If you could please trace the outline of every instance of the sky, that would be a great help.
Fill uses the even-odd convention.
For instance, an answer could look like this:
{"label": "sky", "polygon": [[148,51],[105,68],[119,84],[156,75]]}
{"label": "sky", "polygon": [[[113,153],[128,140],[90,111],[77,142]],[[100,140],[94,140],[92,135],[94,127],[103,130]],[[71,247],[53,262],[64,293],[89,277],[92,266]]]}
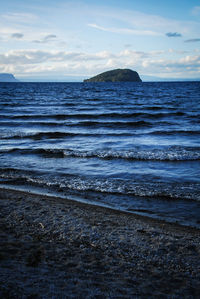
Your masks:
{"label": "sky", "polygon": [[0,73],[13,73],[16,78],[26,81],[79,81],[108,70],[119,68],[128,68],[136,71],[140,74],[141,78],[190,79],[200,78],[200,0],[112,0],[103,0],[99,1],[91,0],[70,1],[66,0],[9,0],[1,2],[0,19]]}

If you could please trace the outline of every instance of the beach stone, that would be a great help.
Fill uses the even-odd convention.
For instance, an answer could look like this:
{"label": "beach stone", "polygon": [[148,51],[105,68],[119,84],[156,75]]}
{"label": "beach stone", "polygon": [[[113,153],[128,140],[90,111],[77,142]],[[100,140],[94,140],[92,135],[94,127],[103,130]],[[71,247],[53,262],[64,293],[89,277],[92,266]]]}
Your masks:
{"label": "beach stone", "polygon": [[[171,225],[163,225],[159,222],[127,216],[126,214],[118,214],[96,207],[95,208],[65,201],[57,204],[58,199],[43,198],[35,195],[22,195],[26,205],[22,206],[19,200],[12,199],[12,192],[7,191],[8,201],[0,200],[0,230],[1,246],[0,253],[6,253],[6,257],[0,260],[0,298],[27,298],[35,294],[40,298],[95,298],[99,296],[103,298],[160,298],[173,299],[186,298],[200,298],[200,265],[199,258],[200,238],[199,231],[192,231],[187,228]],[[61,205],[64,209],[71,209],[64,217],[61,211]],[[97,218],[102,224],[92,228]],[[45,226],[44,230],[38,225],[39,221]],[[45,208],[49,213],[40,213]],[[153,235],[153,231],[161,233]],[[31,209],[26,209],[27,204]],[[21,216],[24,215],[23,222]]]}

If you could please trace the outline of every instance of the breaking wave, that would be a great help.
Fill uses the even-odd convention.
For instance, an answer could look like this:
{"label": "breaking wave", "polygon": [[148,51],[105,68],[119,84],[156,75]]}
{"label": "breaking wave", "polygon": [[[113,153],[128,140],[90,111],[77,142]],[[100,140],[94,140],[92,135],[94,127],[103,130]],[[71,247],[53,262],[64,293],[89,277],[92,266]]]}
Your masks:
{"label": "breaking wave", "polygon": [[13,153],[18,154],[33,155],[33,154],[48,158],[65,158],[69,157],[80,158],[88,158],[111,159],[119,159],[149,161],[196,161],[200,160],[200,147],[193,148],[187,147],[183,148],[175,147],[170,148],[160,149],[148,149],[150,150],[139,149],[123,151],[115,150],[105,150],[85,151],[81,151],[70,149],[53,149],[43,148],[31,149],[15,148],[8,150],[1,150],[0,153],[13,154]]}

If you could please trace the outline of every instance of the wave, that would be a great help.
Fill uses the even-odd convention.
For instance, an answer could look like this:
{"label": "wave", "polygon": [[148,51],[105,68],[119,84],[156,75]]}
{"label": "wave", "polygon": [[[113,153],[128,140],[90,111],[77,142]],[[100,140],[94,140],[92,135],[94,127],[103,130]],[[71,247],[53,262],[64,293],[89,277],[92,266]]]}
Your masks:
{"label": "wave", "polygon": [[123,132],[125,133],[114,133],[116,132],[110,133],[82,133],[64,132],[36,132],[38,133],[26,134],[22,133],[18,134],[3,134],[0,136],[0,140],[6,139],[4,140],[15,139],[31,139],[35,140],[48,139],[58,139],[78,137],[107,137],[111,136],[115,137],[126,136],[130,136],[134,135],[130,132],[130,133]]}
{"label": "wave", "polygon": [[58,139],[66,137],[72,137],[78,135],[74,133],[56,132],[38,132],[40,133],[26,134],[18,134],[5,137],[2,139],[33,139],[37,140],[44,139]]}
{"label": "wave", "polygon": [[[20,132],[18,133],[8,131],[7,133],[0,133],[0,140],[19,139],[31,139],[35,140],[48,139],[58,139],[78,137],[106,137],[141,136],[162,135],[166,136],[191,135],[197,136],[200,135],[200,131],[194,130],[152,130],[147,132],[143,132],[134,130],[128,130],[124,132],[117,132],[116,127],[117,129],[140,128],[150,128],[154,125],[150,122],[139,121],[133,122],[92,122],[88,121],[90,122],[71,123],[66,126],[70,127],[97,128],[109,128],[115,130],[111,132],[95,132],[91,131],[83,132],[71,132],[53,131],[29,133]],[[47,123],[42,123],[40,124],[49,127],[57,127],[60,125],[53,122]],[[167,125],[167,122],[160,122],[159,125]],[[65,124],[60,124],[65,127]],[[34,123],[36,126],[39,125]]]}
{"label": "wave", "polygon": [[118,130],[120,128],[137,127],[151,127],[153,124],[150,122],[144,121],[140,120],[142,121],[132,121],[128,122],[128,121],[121,122],[121,121],[108,122],[102,121],[104,122],[90,121],[80,122],[76,124],[69,124],[69,126],[89,127],[103,127],[116,128],[117,126]]}
{"label": "wave", "polygon": [[151,133],[151,134],[156,135],[170,135],[168,136],[173,135],[200,135],[200,131],[198,130],[199,131],[195,130],[197,131],[191,130],[164,130],[166,131],[162,130],[157,130],[152,132]]}
{"label": "wave", "polygon": [[[99,127],[115,128],[117,127],[118,129],[122,128],[143,127],[151,127],[155,125],[155,123],[148,121],[139,120],[137,121],[99,121],[87,120],[89,121],[67,122],[39,121],[29,121],[24,124],[27,126],[36,126],[57,127],[88,127],[101,128]],[[7,121],[0,121],[0,124],[4,126],[11,127],[16,127],[14,126],[22,127],[25,125],[19,121],[11,121],[13,122]],[[159,124],[165,125],[169,125],[172,124],[166,121],[160,121]]]}
{"label": "wave", "polygon": [[[49,174],[41,173],[36,173],[29,171],[24,171],[12,168],[4,169],[0,168],[0,176],[1,180],[0,183],[4,184],[32,186],[44,188],[50,188],[59,192],[77,191],[79,195],[82,192],[97,192],[100,194],[110,194],[128,196],[137,196],[142,199],[147,198],[145,199],[151,198],[155,200],[187,200],[200,201],[199,183],[180,183],[148,182],[148,180],[141,182],[133,179],[129,180],[106,178],[84,177],[68,174],[61,174],[57,175],[56,173]],[[122,198],[120,202],[123,206]]]}
{"label": "wave", "polygon": [[101,113],[97,113],[95,110],[93,114],[70,113],[66,114],[29,114],[9,115],[11,114],[5,115],[1,115],[2,120],[6,118],[13,119],[52,119],[50,118],[57,119],[65,120],[70,119],[97,119],[108,118],[112,119],[117,118],[117,119],[126,118],[143,117],[148,119],[149,118],[153,118],[153,119],[166,117],[175,116],[181,116],[188,115],[184,112],[169,112],[157,113],[137,112],[123,112]]}
{"label": "wave", "polygon": [[200,148],[179,148],[174,147],[166,149],[158,149],[144,150],[138,149],[125,151],[115,150],[105,150],[85,151],[81,151],[70,149],[56,149],[42,148],[30,149],[16,148],[8,150],[1,150],[0,153],[5,154],[15,154],[36,155],[41,156],[45,158],[66,158],[70,157],[75,158],[96,158],[108,160],[116,159],[120,159],[142,161],[196,161],[200,160]]}
{"label": "wave", "polygon": [[65,126],[66,128],[66,123],[64,122],[55,122],[43,121],[45,122],[39,121],[29,121],[25,123],[24,122],[22,123],[19,121],[11,121],[13,122],[7,121],[0,121],[0,125],[6,126],[9,127],[14,127],[19,126],[17,127],[22,127],[27,126],[25,127],[32,126],[30,127],[35,126],[33,127],[37,126],[41,126],[54,127],[60,127]]}

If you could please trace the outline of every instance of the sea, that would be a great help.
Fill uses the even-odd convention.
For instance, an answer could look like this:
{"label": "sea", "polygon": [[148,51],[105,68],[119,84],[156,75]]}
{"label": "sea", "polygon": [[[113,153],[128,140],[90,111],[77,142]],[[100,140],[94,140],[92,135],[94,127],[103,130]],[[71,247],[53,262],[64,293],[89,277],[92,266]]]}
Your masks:
{"label": "sea", "polygon": [[78,83],[0,83],[0,188],[4,188],[54,196],[64,200],[68,199],[94,205],[101,206],[158,219],[169,222],[200,228],[200,82],[165,82],[99,83],[86,82]]}

